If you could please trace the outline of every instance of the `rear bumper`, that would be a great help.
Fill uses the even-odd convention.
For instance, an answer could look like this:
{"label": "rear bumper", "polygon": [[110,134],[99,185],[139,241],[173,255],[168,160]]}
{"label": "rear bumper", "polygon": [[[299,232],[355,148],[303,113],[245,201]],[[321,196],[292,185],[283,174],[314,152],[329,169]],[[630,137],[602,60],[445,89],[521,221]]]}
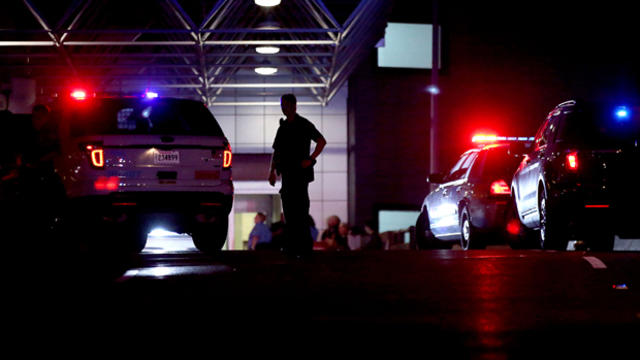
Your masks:
{"label": "rear bumper", "polygon": [[473,226],[479,231],[485,233],[500,234],[504,234],[506,226],[506,218],[509,202],[509,196],[501,197],[497,198],[491,197],[473,200],[469,205],[470,212]]}
{"label": "rear bumper", "polygon": [[71,211],[76,217],[98,219],[107,223],[135,222],[146,228],[161,226],[168,230],[180,232],[190,232],[197,224],[215,223],[227,219],[230,212],[233,200],[232,195],[215,192],[119,192],[97,196],[87,196],[70,200]]}
{"label": "rear bumper", "polygon": [[233,199],[232,195],[225,194],[218,192],[116,192],[108,194],[81,197],[71,200],[72,204],[97,210],[126,209],[137,212],[169,212],[192,213],[196,214],[201,213],[217,213],[228,215],[231,209]]}
{"label": "rear bumper", "polygon": [[622,193],[623,189],[614,189],[607,191],[597,191],[581,188],[572,188],[554,192],[551,198],[556,215],[560,217],[561,223],[566,223],[571,234],[580,237],[587,235],[595,229],[610,231],[624,237],[640,237],[640,227],[635,224],[640,213],[640,194],[626,192]]}

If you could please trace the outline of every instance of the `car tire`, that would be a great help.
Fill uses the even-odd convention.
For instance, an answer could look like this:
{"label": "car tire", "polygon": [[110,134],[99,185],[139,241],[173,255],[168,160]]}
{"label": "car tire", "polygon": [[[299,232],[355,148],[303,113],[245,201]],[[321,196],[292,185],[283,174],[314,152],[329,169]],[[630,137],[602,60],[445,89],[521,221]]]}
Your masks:
{"label": "car tire", "polygon": [[563,251],[567,249],[568,241],[568,237],[560,230],[559,223],[560,225],[559,216],[554,211],[553,205],[549,200],[543,190],[538,197],[538,208],[540,219],[539,239],[540,247],[545,250],[559,250]]}
{"label": "car tire", "polygon": [[137,254],[143,251],[143,249],[146,247],[148,234],[147,229],[134,227],[134,228],[129,230],[128,233],[125,237],[125,242],[124,244],[126,252],[134,254]]}
{"label": "car tire", "polygon": [[478,230],[472,225],[471,219],[470,212],[466,206],[464,206],[461,212],[459,225],[461,233],[460,241],[460,245],[463,250],[477,249],[481,249],[485,247],[482,242],[479,235]]}
{"label": "car tire", "polygon": [[430,229],[430,225],[428,213],[425,208],[420,214],[416,222],[415,232],[416,244],[416,248],[419,250],[423,250],[434,249],[438,248],[438,241],[432,233]]}
{"label": "car tire", "polygon": [[226,218],[223,220],[219,220],[214,223],[200,226],[193,230],[191,234],[195,247],[203,253],[212,254],[216,253],[222,249],[227,239],[228,227],[228,221]]}

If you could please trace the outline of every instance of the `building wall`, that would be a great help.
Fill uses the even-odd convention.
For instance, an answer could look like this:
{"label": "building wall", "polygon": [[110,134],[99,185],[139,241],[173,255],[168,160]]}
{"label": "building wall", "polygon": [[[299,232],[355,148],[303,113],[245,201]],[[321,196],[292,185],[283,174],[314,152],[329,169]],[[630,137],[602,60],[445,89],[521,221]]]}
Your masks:
{"label": "building wall", "polygon": [[[348,221],[347,203],[348,199],[347,192],[348,171],[347,166],[347,98],[348,90],[345,85],[334,97],[327,106],[311,105],[298,105],[298,113],[312,122],[327,140],[327,145],[315,164],[315,181],[310,184],[309,191],[311,203],[310,212],[320,230],[325,227],[327,216],[337,215],[344,221]],[[271,154],[273,141],[279,124],[279,119],[283,117],[280,106],[217,106],[213,104],[211,110],[231,143],[233,154]],[[256,101],[255,97],[246,99],[239,97],[224,97],[216,100],[227,102]],[[298,95],[298,102],[313,101],[318,100]],[[279,102],[279,97],[264,97],[265,102]],[[268,173],[262,174],[263,186],[268,186],[266,181]],[[234,168],[243,165],[234,161]],[[312,142],[312,150],[316,144]],[[291,90],[282,92],[296,92]]]}
{"label": "building wall", "polygon": [[429,156],[429,97],[425,89],[428,84],[428,77],[412,71],[382,70],[377,68],[376,59],[373,54],[359,68],[349,81],[350,162],[350,168],[353,178],[350,187],[350,216],[356,223],[360,224],[377,218],[377,210],[384,208],[410,208],[419,202],[418,198],[426,196],[426,180]]}

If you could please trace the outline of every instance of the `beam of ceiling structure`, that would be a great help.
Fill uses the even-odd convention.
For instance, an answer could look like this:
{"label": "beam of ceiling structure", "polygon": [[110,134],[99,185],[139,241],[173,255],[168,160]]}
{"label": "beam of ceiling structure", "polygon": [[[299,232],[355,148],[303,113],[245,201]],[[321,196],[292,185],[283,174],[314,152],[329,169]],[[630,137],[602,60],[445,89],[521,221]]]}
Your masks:
{"label": "beam of ceiling structure", "polygon": [[[145,0],[133,2],[122,0],[71,0],[52,3],[38,0],[10,0],[18,3],[12,3],[5,15],[0,15],[0,68],[6,77],[28,77],[36,79],[40,93],[62,93],[68,84],[89,83],[98,91],[129,93],[149,88],[165,89],[173,95],[197,98],[211,105],[228,105],[267,104],[264,97],[270,89],[290,89],[310,100],[304,103],[326,105],[348,78],[363,57],[384,34],[390,0],[344,0],[340,5],[351,3],[351,13],[336,17],[323,0],[290,0],[272,8],[262,8],[247,0]],[[267,64],[278,69],[277,75],[261,77],[252,71],[256,67]],[[258,54],[254,48],[258,46],[278,46],[281,52],[274,54]],[[257,101],[226,101],[229,97],[248,98],[253,96]],[[338,18],[347,19],[342,25]]]}

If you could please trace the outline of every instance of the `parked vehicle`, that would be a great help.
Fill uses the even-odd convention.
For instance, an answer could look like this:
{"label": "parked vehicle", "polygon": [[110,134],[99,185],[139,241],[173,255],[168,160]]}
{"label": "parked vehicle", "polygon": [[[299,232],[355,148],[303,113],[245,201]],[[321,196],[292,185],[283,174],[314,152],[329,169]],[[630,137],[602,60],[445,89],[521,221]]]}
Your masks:
{"label": "parked vehicle", "polygon": [[63,185],[68,205],[68,218],[73,229],[85,232],[87,238],[108,234],[106,241],[114,242],[130,251],[140,251],[145,247],[147,234],[156,225],[171,231],[191,234],[196,247],[203,251],[215,251],[221,249],[227,238],[228,216],[232,206],[233,188],[231,177],[231,151],[229,143],[211,112],[201,103],[193,100],[164,98],[148,93],[144,96],[124,97],[94,97],[77,90],[71,98],[62,100],[53,114],[58,127],[60,150],[54,160],[56,171]]}
{"label": "parked vehicle", "polygon": [[510,184],[512,176],[518,165],[526,144],[507,140],[517,140],[517,138],[502,138],[494,136],[473,137],[485,144],[487,140],[493,143],[466,151],[447,174],[430,174],[427,182],[438,184],[437,188],[426,196],[416,223],[416,243],[420,249],[450,247],[458,241],[463,250],[484,248],[488,244],[505,241],[506,216],[511,193]]}
{"label": "parked vehicle", "polygon": [[628,237],[638,237],[640,229],[636,226],[640,189],[635,183],[640,162],[640,150],[637,145],[640,138],[640,106],[616,106],[601,103],[570,101],[556,106],[549,114],[537,132],[531,152],[525,156],[515,174],[512,183],[513,203],[514,211],[525,230],[537,232],[537,245],[544,249],[566,250],[569,239],[583,240],[591,250],[613,250],[615,233]]}

